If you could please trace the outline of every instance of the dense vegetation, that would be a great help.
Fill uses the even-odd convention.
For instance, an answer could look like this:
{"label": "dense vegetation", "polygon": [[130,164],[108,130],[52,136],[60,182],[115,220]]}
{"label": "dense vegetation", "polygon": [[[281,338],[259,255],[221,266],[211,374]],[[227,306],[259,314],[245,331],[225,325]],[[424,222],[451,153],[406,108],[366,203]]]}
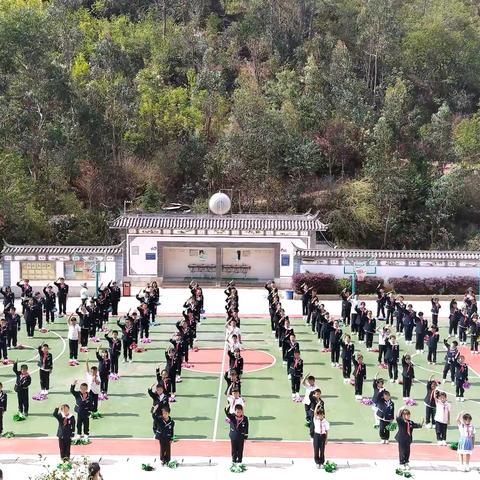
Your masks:
{"label": "dense vegetation", "polygon": [[294,211],[319,210],[335,241],[344,246],[395,248],[480,248],[480,197],[477,193],[480,159],[480,11],[476,0],[0,0],[0,166],[4,182],[0,194],[0,234],[10,242],[96,243],[113,241],[106,222],[122,211],[125,200],[132,201],[131,208],[154,212],[171,201],[186,203],[197,211],[205,211],[208,195],[220,188],[233,188],[234,211]]}

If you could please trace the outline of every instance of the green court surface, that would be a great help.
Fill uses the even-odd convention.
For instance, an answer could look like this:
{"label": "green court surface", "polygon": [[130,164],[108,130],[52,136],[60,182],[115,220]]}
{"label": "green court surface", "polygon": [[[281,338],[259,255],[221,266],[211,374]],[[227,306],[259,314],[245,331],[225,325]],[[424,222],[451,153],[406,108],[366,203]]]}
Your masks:
{"label": "green court surface", "polygon": [[[246,403],[246,413],[250,419],[250,438],[260,440],[309,440],[308,431],[304,425],[304,405],[291,401],[290,386],[277,344],[269,329],[269,318],[241,318],[242,341],[246,348],[268,352],[276,358],[276,364],[262,370],[243,374],[242,393]],[[146,389],[156,381],[155,367],[164,365],[164,351],[175,328],[176,318],[162,318],[160,326],[153,327],[151,331],[152,344],[146,345],[148,352],[135,353],[133,364],[120,363],[120,381],[110,381],[109,400],[99,403],[103,419],[91,420],[91,437],[152,437],[152,424],[150,414],[151,400],[146,394]],[[47,334],[37,333],[35,339],[26,339],[23,325],[19,342],[35,348],[43,341],[48,342],[55,360],[49,398],[45,401],[30,400],[30,416],[26,422],[13,422],[12,418],[17,406],[16,395],[13,391],[14,378],[11,366],[0,366],[0,379],[9,395],[7,413],[4,417],[4,431],[14,431],[16,436],[27,437],[51,436],[56,434],[56,422],[52,416],[53,408],[63,403],[75,404],[68,388],[74,379],[84,380],[85,376],[84,360],[88,356],[92,365],[96,364],[94,349],[98,344],[89,343],[90,352],[79,356],[80,366],[70,367],[68,363],[67,326],[59,318]],[[341,369],[330,367],[330,353],[321,353],[319,344],[301,319],[293,319],[305,366],[305,371],[314,375],[321,388],[328,419],[331,424],[330,441],[378,441],[378,432],[373,427],[373,413],[370,407],[355,401],[353,386],[343,384]],[[182,369],[183,382],[177,385],[177,403],[172,404],[172,416],[176,421],[176,433],[179,438],[201,439],[228,438],[228,430],[223,413],[225,383],[221,388],[221,401],[217,403],[220,374],[196,372]],[[223,318],[206,318],[198,328],[198,347],[223,348],[224,322]],[[480,382],[477,375],[471,370],[470,375],[471,388],[466,391],[467,402],[458,404],[453,395],[449,396],[452,406],[452,425],[460,409],[470,411],[476,425],[480,416]],[[36,349],[10,350],[11,358],[28,363],[33,375],[30,397],[39,391],[39,379],[36,371]],[[425,382],[433,372],[440,379],[443,365],[429,366],[426,361],[426,354],[414,357],[417,380]],[[366,359],[368,380],[364,387],[364,396],[372,396],[371,380],[377,371],[385,378],[387,372],[376,367],[376,353],[368,353],[362,347]],[[416,382],[411,394],[419,403],[412,408],[412,418],[419,421],[424,415],[425,384]],[[397,410],[403,403],[401,385],[387,383]],[[434,431],[424,429],[415,433],[415,441],[435,442]],[[450,439],[457,439],[456,426],[450,425]],[[401,353],[415,353],[411,345],[408,351],[401,339]],[[443,362],[443,346],[439,346],[438,361]],[[477,356],[467,355],[467,363],[476,361]],[[449,383],[444,386],[448,392],[455,393]],[[362,346],[355,342],[357,351]],[[441,328],[441,335],[445,334],[445,328]],[[214,425],[217,413],[217,430]],[[115,324],[111,319],[110,328]]]}

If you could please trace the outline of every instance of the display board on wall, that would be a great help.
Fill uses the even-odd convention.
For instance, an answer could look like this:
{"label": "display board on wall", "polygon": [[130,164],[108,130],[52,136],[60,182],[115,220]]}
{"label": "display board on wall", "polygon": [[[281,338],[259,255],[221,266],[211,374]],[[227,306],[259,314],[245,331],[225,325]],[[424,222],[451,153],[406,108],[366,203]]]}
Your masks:
{"label": "display board on wall", "polygon": [[38,280],[54,280],[58,277],[56,275],[55,262],[51,261],[20,261],[21,279]]}
{"label": "display board on wall", "polygon": [[77,261],[69,261],[64,263],[64,276],[66,280],[91,280],[95,278],[95,274],[92,270],[84,268],[84,261],[79,260]]}

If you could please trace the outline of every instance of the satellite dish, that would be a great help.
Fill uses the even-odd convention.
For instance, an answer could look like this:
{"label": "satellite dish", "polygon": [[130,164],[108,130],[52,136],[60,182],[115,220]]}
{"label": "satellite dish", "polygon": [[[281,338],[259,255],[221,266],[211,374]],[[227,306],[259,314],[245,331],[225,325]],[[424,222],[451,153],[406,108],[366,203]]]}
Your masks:
{"label": "satellite dish", "polygon": [[209,200],[209,208],[211,212],[217,215],[223,215],[229,212],[231,207],[231,201],[229,197],[225,193],[221,192],[216,192],[218,193],[213,194]]}

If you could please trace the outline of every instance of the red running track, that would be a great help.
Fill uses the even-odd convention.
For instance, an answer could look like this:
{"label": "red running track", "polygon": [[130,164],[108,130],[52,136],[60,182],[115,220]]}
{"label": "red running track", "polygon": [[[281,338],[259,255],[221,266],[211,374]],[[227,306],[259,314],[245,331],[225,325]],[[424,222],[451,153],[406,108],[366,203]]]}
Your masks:
{"label": "red running track", "polygon": [[[159,452],[159,443],[153,439],[111,439],[93,438],[91,444],[82,446],[72,446],[72,455],[94,455],[157,456]],[[332,443],[327,444],[326,453],[329,458],[344,459],[394,460],[398,458],[398,450],[396,444],[385,445],[360,443]],[[309,442],[252,441],[247,441],[245,448],[245,456],[253,457],[298,458],[312,458],[312,448]],[[18,438],[0,440],[0,454],[30,455],[35,454],[51,455],[59,453],[57,438],[38,438],[34,439]],[[210,440],[180,440],[172,445],[172,456],[230,457],[230,443],[227,439],[214,442]],[[430,444],[413,444],[411,459],[425,461],[456,461],[457,457],[456,452],[447,447],[442,447]],[[472,461],[480,461],[480,449],[476,448],[472,456]]]}

